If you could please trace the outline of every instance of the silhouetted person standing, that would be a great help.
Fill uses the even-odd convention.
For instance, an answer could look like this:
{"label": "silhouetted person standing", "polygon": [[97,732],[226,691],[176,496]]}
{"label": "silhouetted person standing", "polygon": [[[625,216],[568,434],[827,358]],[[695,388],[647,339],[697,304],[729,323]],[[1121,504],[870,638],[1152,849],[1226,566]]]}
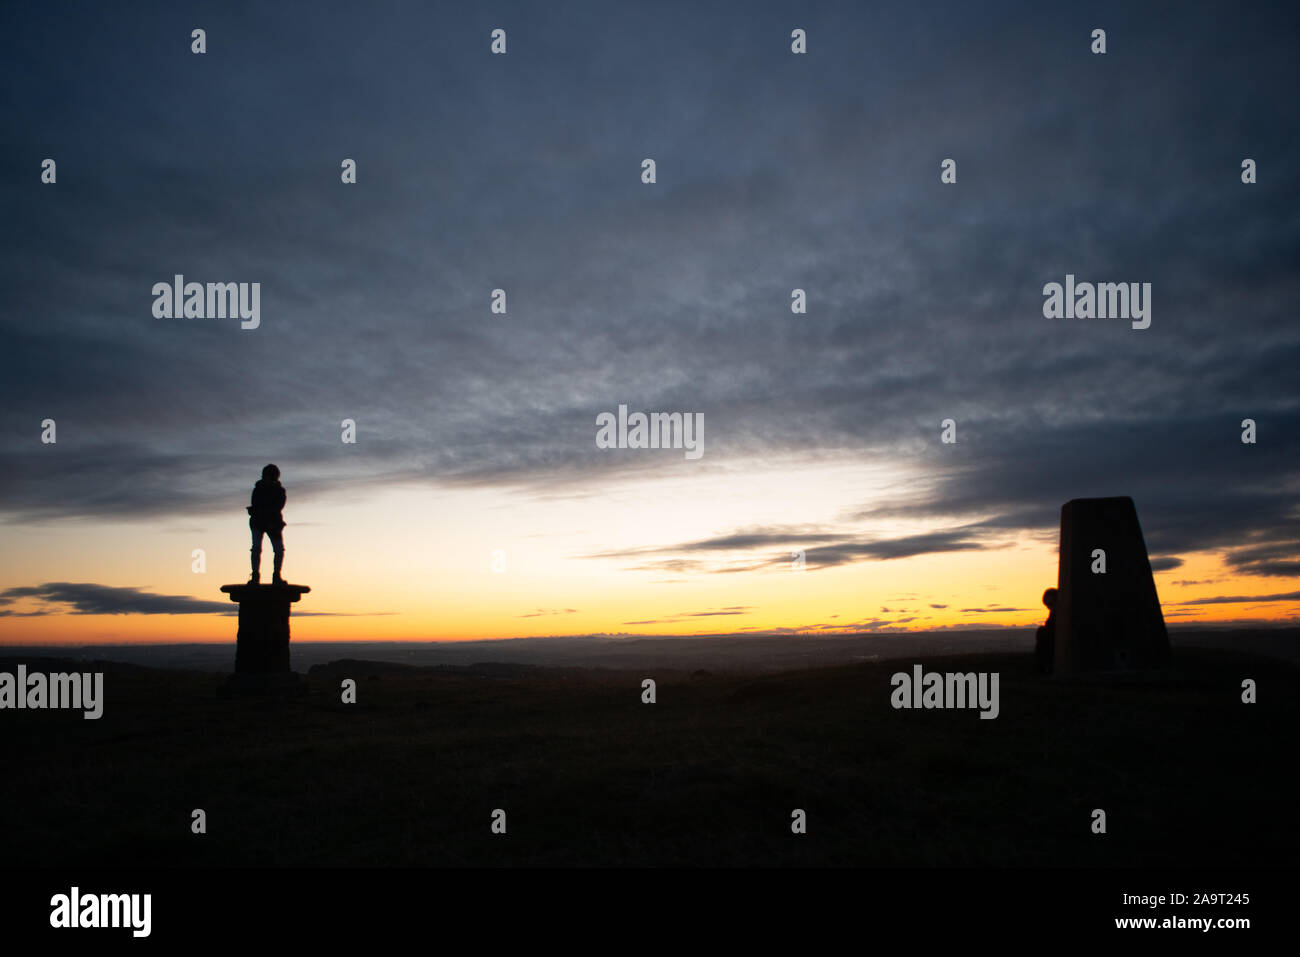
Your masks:
{"label": "silhouetted person standing", "polygon": [[252,536],[251,560],[252,572],[249,584],[257,584],[260,580],[260,563],[263,533],[269,538],[273,549],[274,565],[272,584],[284,584],[281,574],[284,550],[282,531],[285,524],[281,513],[286,501],[286,493],[279,481],[280,470],[273,464],[267,464],[262,471],[262,478],[256,482],[252,491],[251,504],[247,508]]}
{"label": "silhouetted person standing", "polygon": [[1042,602],[1049,610],[1049,615],[1044,625],[1038,627],[1036,634],[1036,642],[1035,655],[1038,672],[1049,675],[1053,670],[1056,622],[1054,616],[1054,608],[1057,596],[1057,588],[1047,588],[1042,597]]}

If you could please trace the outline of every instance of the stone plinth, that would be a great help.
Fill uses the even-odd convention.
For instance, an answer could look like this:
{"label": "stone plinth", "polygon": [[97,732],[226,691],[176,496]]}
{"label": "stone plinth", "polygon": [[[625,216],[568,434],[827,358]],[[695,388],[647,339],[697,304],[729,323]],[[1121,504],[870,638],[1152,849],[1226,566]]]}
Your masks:
{"label": "stone plinth", "polygon": [[[1070,500],[1061,509],[1059,576],[1055,613],[1054,672],[1065,673],[1152,668],[1168,663],[1169,642],[1147,551],[1133,500],[1127,497]],[[1105,552],[1105,573],[1093,573],[1095,549]]]}
{"label": "stone plinth", "polygon": [[307,586],[288,584],[241,584],[221,586],[220,590],[240,605],[235,668],[236,675],[256,675],[289,674],[290,606],[311,589]]}

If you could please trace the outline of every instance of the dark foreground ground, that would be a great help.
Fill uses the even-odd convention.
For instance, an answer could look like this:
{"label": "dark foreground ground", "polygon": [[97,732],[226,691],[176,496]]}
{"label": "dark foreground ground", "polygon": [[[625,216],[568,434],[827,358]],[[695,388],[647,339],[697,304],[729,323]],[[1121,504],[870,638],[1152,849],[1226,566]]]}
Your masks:
{"label": "dark foreground ground", "polygon": [[[4,863],[10,866],[431,865],[1292,865],[1299,851],[1292,785],[1300,671],[1292,664],[1236,652],[1180,647],[1168,674],[1067,680],[1038,677],[1023,653],[924,659],[928,671],[999,671],[1001,714],[983,721],[976,711],[893,710],[889,677],[913,662],[880,661],[759,675],[679,671],[543,669],[518,665],[440,670],[348,662],[312,669],[306,695],[282,700],[222,698],[223,675],[105,664],[105,717],[87,722],[79,713],[6,711],[0,729]],[[1258,680],[1259,704],[1241,703],[1242,678]],[[340,703],[342,678],[357,679],[358,704]],[[641,704],[641,680],[656,678],[658,703]],[[791,810],[807,811],[807,835],[790,833]],[[190,833],[194,808],[207,811],[207,834]],[[508,834],[491,834],[491,813],[506,810]],[[1090,832],[1094,808],[1107,812],[1107,834]],[[23,657],[29,669],[58,670],[58,665]]]}

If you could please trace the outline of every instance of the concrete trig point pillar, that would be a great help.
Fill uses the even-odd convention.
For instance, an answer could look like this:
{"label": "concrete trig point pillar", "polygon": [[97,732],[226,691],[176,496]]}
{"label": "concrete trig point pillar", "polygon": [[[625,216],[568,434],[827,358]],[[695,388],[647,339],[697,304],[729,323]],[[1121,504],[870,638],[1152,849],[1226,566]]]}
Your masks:
{"label": "concrete trig point pillar", "polygon": [[[1054,672],[1061,673],[1154,668],[1167,664],[1170,646],[1145,543],[1133,500],[1129,497],[1073,499],[1061,507],[1058,595],[1055,608]],[[1093,573],[1094,549],[1105,551],[1106,573]]]}
{"label": "concrete trig point pillar", "polygon": [[296,678],[289,665],[290,606],[311,590],[308,586],[288,584],[238,584],[221,586],[221,590],[239,605],[239,613],[234,684],[241,686],[249,685],[249,681],[267,683],[266,679],[256,679],[251,676],[279,676],[283,679]]}

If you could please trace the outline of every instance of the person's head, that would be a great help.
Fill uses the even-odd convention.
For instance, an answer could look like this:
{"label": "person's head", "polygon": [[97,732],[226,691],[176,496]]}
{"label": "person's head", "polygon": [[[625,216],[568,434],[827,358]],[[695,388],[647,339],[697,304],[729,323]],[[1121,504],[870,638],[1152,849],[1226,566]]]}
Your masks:
{"label": "person's head", "polygon": [[267,464],[262,471],[262,479],[265,481],[278,481],[280,474],[278,467],[273,464]]}
{"label": "person's head", "polygon": [[1043,594],[1042,599],[1043,604],[1050,609],[1053,609],[1057,598],[1057,588],[1047,588]]}

